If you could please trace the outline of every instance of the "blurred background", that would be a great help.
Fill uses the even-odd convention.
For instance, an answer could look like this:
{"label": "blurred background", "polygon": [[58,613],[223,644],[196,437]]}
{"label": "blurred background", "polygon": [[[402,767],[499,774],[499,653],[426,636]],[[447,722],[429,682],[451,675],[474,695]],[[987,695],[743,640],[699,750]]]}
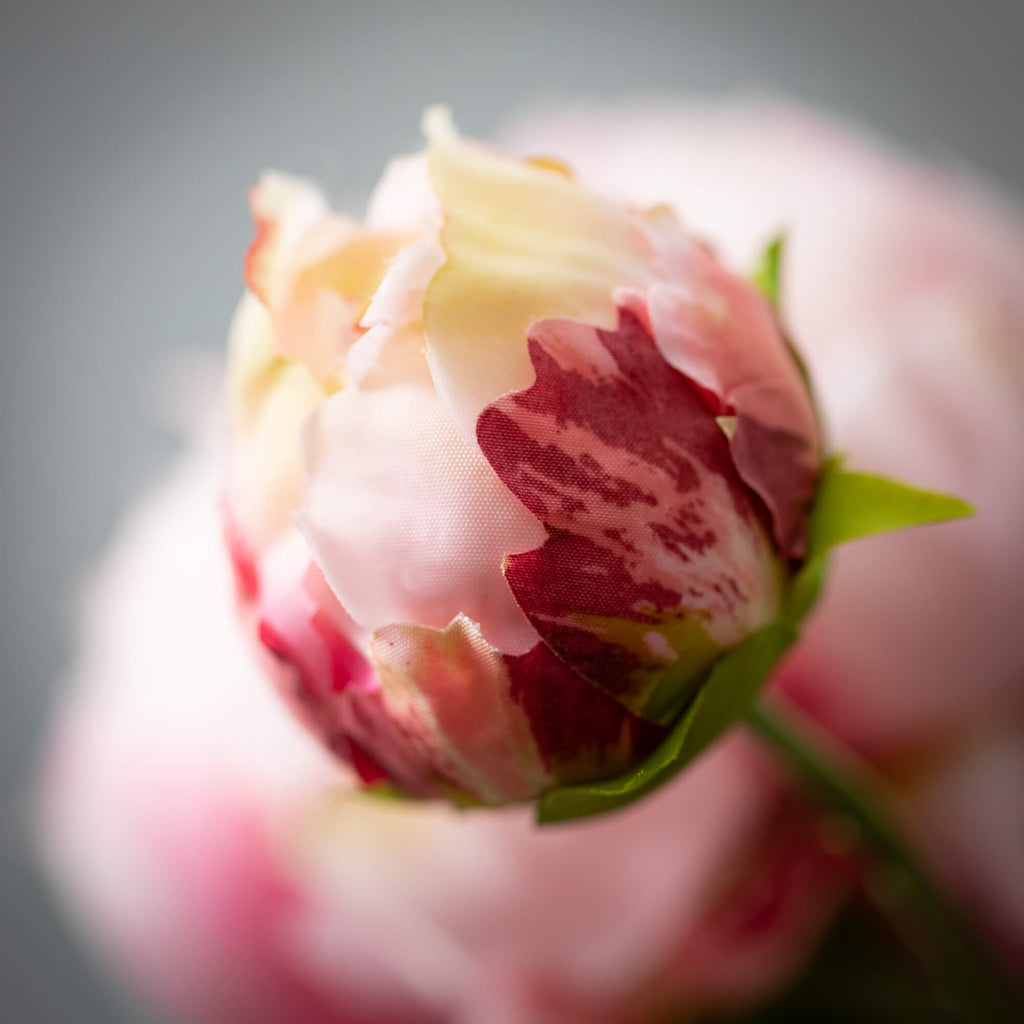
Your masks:
{"label": "blurred background", "polygon": [[27,794],[39,737],[71,651],[75,586],[114,530],[120,508],[163,467],[174,440],[156,408],[169,353],[185,345],[217,353],[241,286],[242,256],[251,232],[244,191],[264,166],[314,175],[341,199],[366,195],[388,155],[417,147],[419,114],[427,102],[448,102],[466,134],[492,135],[511,112],[553,98],[675,93],[719,95],[752,90],[790,95],[864,123],[935,160],[968,166],[1005,192],[1024,194],[1024,138],[1019,129],[1024,86],[1019,57],[1024,8],[1018,0],[863,0],[856,4],[818,0],[667,2],[370,3],[234,0],[5,2],[0,12],[0,305],[4,327],[0,403],[0,580],[0,653],[4,698],[0,727],[0,990],[9,1021],[137,1021],[66,933],[32,864]]}

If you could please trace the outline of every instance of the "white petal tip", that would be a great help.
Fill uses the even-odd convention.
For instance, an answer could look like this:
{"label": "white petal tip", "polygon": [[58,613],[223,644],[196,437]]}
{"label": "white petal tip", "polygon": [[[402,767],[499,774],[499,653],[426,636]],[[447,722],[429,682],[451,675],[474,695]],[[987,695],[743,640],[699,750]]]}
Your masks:
{"label": "white petal tip", "polygon": [[450,110],[447,106],[438,104],[430,106],[425,110],[421,122],[421,131],[431,144],[449,145],[455,143],[459,137]]}

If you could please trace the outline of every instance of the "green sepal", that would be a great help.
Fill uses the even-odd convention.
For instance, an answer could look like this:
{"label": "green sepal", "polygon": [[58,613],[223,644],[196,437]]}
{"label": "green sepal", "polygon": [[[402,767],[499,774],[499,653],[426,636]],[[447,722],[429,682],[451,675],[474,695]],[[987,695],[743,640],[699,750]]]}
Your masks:
{"label": "green sepal", "polygon": [[765,248],[757,265],[750,277],[750,282],[769,302],[774,312],[787,349],[796,366],[806,388],[813,401],[814,394],[811,380],[805,360],[799,350],[792,342],[782,324],[782,272],[786,249],[786,236],[780,233]]}
{"label": "green sepal", "polygon": [[784,617],[795,626],[808,614],[820,595],[827,573],[829,552],[841,544],[864,537],[910,527],[947,521],[973,515],[972,507],[960,499],[939,493],[921,490],[887,478],[843,470],[841,457],[832,456],[823,465],[814,507],[810,517],[807,555],[803,564],[791,579]]}
{"label": "green sepal", "polygon": [[807,560],[794,575],[790,582],[782,617],[795,626],[799,625],[816,603],[824,587],[828,572],[830,559],[825,554]]}
{"label": "green sepal", "polygon": [[780,304],[781,280],[781,269],[785,243],[785,235],[778,235],[768,244],[750,278],[751,282],[773,306],[778,311]]}
{"label": "green sepal", "polygon": [[722,657],[715,665],[701,690],[665,739],[638,767],[616,778],[599,782],[555,788],[544,794],[538,802],[538,822],[542,824],[561,822],[608,812],[629,804],[663,783],[691,762],[728,728],[744,718],[773,667],[796,639],[796,628],[788,622],[778,622],[759,631]]}
{"label": "green sepal", "polygon": [[824,464],[810,525],[808,551],[808,561],[822,557],[840,544],[863,537],[910,527],[964,518],[973,514],[973,508],[962,500],[948,495],[917,489],[902,483],[881,477],[843,470],[839,458],[831,458]]}

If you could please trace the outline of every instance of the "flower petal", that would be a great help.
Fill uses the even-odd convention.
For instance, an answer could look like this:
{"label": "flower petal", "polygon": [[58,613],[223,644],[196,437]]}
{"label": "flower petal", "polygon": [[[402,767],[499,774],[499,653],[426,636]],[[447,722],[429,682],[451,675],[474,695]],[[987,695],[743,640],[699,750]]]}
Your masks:
{"label": "flower petal", "polygon": [[370,654],[381,680],[385,703],[390,718],[416,722],[415,732],[428,735],[438,772],[460,791],[473,794],[488,804],[528,798],[547,787],[549,781],[525,716],[511,700],[501,652],[485,641],[476,626],[463,616],[457,616],[445,630],[399,623],[377,631],[370,641]]}
{"label": "flower petal", "polygon": [[507,558],[506,576],[520,606],[548,645],[571,666],[639,714],[668,721],[718,654],[773,619],[778,604],[779,568],[747,492],[733,469],[726,438],[695,386],[663,360],[639,315],[624,308],[616,332],[568,321],[545,321],[534,327],[528,344],[537,379],[530,388],[504,396],[485,410],[476,427],[479,445],[507,487],[544,523],[549,537],[542,547]]}
{"label": "flower petal", "polygon": [[307,414],[325,397],[325,391],[303,363],[278,357],[274,350],[274,329],[271,315],[253,294],[244,295],[232,320],[229,339],[228,398],[232,436],[228,498],[234,524],[243,534],[247,544],[258,549],[292,527],[287,513],[298,504],[302,477],[300,427]]}
{"label": "flower petal", "polygon": [[616,312],[611,293],[615,286],[639,286],[648,280],[652,250],[638,220],[622,208],[586,193],[560,170],[520,161],[458,139],[444,111],[434,110],[425,118],[432,184],[445,214],[441,240],[447,259],[427,290],[424,311],[428,356],[439,393],[465,436],[472,438],[480,411],[504,393],[530,385],[533,375],[526,343],[529,326],[544,317],[572,317],[610,329],[615,326]]}
{"label": "flower petal", "polygon": [[256,226],[256,235],[246,255],[245,278],[247,286],[268,307],[284,260],[307,229],[329,213],[329,208],[320,190],[310,182],[277,172],[266,172],[249,192],[249,204]]}
{"label": "flower petal", "polygon": [[543,759],[557,785],[568,785],[581,781],[616,776],[655,749],[664,737],[665,729],[629,713],[624,707],[575,672],[542,642],[523,655],[504,658],[512,698],[526,714]]}
{"label": "flower petal", "polygon": [[431,185],[430,173],[425,153],[396,157],[389,161],[379,182],[374,189],[366,209],[365,224],[368,230],[390,232],[435,231],[442,221],[442,211]]}
{"label": "flower petal", "polygon": [[341,374],[348,350],[361,334],[360,323],[392,261],[414,239],[408,234],[367,232],[341,217],[333,216],[314,226],[296,248],[274,309],[277,332],[276,347],[279,354],[301,359],[320,380]]}
{"label": "flower petal", "polygon": [[365,783],[387,778],[417,796],[435,795],[439,788],[429,757],[429,746],[414,734],[419,723],[394,718],[386,707],[377,675],[365,654],[366,635],[341,607],[310,558],[301,537],[295,533],[272,550],[261,562],[258,600],[246,610],[264,655],[264,668],[300,721],[336,756],[354,767]]}
{"label": "flower petal", "polygon": [[[486,640],[511,653],[525,653],[536,641],[536,635],[516,603],[500,569],[508,552],[527,550],[543,542],[544,529],[508,491],[476,447],[461,437],[433,389],[417,336],[397,333],[390,340],[391,355],[377,359],[378,372],[363,386],[350,386],[326,399],[308,419],[305,435],[307,474],[301,512],[295,516],[331,586],[349,613],[370,631],[395,622],[412,622],[441,629],[461,612],[479,623]],[[401,345],[404,362],[393,357]]]}
{"label": "flower petal", "polygon": [[[681,246],[674,231],[663,255],[670,281],[655,282],[648,291],[648,305],[654,338],[667,362],[718,397],[738,418],[731,448],[740,477],[763,499],[771,514],[779,547],[792,556],[803,554],[808,510],[813,497],[821,458],[818,427],[810,395],[767,303],[750,285],[728,273],[704,248],[686,240]],[[671,280],[687,282],[685,287]]]}
{"label": "flower petal", "polygon": [[639,720],[571,670],[540,642],[523,656],[508,656],[484,641],[477,626],[459,615],[444,631],[400,623],[376,632],[370,642],[371,657],[380,677],[389,715],[396,720],[413,719],[416,734],[432,736],[438,772],[462,792],[470,792],[488,804],[530,798],[552,786],[603,773],[614,774],[656,745],[663,731]]}
{"label": "flower petal", "polygon": [[362,328],[370,328],[386,323],[396,327],[408,322],[421,322],[425,289],[445,258],[435,237],[412,242],[395,256],[375,293],[360,323]]}

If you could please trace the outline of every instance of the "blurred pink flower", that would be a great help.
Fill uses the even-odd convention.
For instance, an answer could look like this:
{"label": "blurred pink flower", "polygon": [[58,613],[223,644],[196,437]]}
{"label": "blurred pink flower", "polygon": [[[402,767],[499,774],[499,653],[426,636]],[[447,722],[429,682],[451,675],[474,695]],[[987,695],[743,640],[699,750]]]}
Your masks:
{"label": "blurred pink flower", "polygon": [[191,1020],[256,1024],[296,1021],[366,1024],[441,1022],[627,1024],[662,1019],[666,1010],[740,1007],[777,989],[802,963],[831,919],[853,873],[848,855],[827,850],[813,823],[780,786],[764,757],[741,735],[723,742],[686,776],[634,809],[599,821],[538,831],[527,809],[457,811],[448,806],[369,797],[282,709],[260,672],[234,608],[233,580],[221,542],[218,504],[219,460],[205,441],[133,515],[89,591],[81,653],[51,747],[40,800],[40,830],[48,866],[85,930],[137,990]]}
{"label": "blurred pink flower", "polygon": [[1020,623],[1024,600],[1024,548],[1019,531],[1024,502],[1024,220],[1019,209],[967,177],[897,156],[873,139],[804,111],[764,100],[710,107],[667,103],[544,110],[509,127],[505,141],[517,152],[559,150],[591,187],[643,203],[670,202],[691,231],[708,240],[733,270],[752,266],[774,234],[787,233],[782,314],[809,365],[830,448],[848,454],[849,464],[964,497],[978,509],[975,517],[955,524],[886,536],[840,551],[824,600],[780,675],[779,685],[845,742],[886,769],[903,788],[927,857],[1024,970],[1024,875],[1020,748],[1024,738],[1024,651]]}

